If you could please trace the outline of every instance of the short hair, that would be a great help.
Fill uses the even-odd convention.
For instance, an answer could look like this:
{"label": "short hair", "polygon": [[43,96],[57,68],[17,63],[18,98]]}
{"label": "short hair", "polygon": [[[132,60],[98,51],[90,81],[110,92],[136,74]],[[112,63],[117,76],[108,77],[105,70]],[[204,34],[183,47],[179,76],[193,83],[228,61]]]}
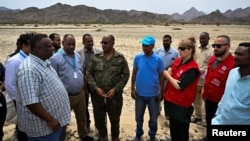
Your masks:
{"label": "short hair", "polygon": [[83,35],[82,40],[84,41],[86,36],[91,36],[92,38],[92,35],[87,33]]}
{"label": "short hair", "polygon": [[114,36],[110,34],[111,35],[108,35],[113,43],[114,41],[115,43],[115,37]]}
{"label": "short hair", "polygon": [[30,41],[30,47],[32,51],[36,48],[37,48],[38,43],[44,38],[48,38],[47,34],[37,34],[33,36]]}
{"label": "short hair", "polygon": [[250,42],[242,42],[241,44],[240,42],[238,46],[243,46],[248,48],[248,52],[250,56]]}
{"label": "short hair", "polygon": [[210,38],[210,36],[208,32],[202,32],[201,31],[200,36],[205,35],[209,40]]}
{"label": "short hair", "polygon": [[171,35],[167,34],[166,34],[162,37],[165,38],[167,37],[170,38],[171,41],[172,39]]}
{"label": "short hair", "polygon": [[203,32],[199,35],[203,34],[208,37],[209,37],[209,33],[207,32]]}
{"label": "short hair", "polygon": [[64,42],[68,36],[73,36],[71,37],[75,38],[73,34],[65,34],[63,37]]}
{"label": "short hair", "polygon": [[49,36],[49,38],[53,41],[55,39],[55,35],[59,35],[58,36],[60,35],[57,33],[51,33]]}
{"label": "short hair", "polygon": [[226,44],[230,44],[231,40],[230,42],[230,37],[226,35],[220,35],[216,37],[219,38],[225,38],[226,40]]}

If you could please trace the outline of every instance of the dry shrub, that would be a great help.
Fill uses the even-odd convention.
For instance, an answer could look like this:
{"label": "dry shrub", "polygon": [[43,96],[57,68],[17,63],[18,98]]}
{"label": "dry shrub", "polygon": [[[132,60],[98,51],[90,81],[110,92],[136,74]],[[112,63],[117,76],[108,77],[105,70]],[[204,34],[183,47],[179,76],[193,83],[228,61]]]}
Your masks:
{"label": "dry shrub", "polygon": [[174,30],[183,30],[180,28],[171,28]]}

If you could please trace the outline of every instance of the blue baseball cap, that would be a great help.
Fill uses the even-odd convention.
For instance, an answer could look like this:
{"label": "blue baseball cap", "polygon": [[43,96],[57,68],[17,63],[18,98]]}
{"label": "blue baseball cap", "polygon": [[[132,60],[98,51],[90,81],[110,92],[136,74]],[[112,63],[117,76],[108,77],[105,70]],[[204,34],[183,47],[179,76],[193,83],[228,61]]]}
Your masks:
{"label": "blue baseball cap", "polygon": [[152,36],[150,35],[148,35],[144,37],[140,42],[145,45],[154,45],[155,43],[155,38]]}

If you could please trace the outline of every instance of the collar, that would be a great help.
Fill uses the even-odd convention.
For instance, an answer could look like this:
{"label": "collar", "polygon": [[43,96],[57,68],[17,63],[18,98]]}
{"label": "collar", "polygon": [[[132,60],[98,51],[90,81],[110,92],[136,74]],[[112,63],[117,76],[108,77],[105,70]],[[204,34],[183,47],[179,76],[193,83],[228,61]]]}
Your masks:
{"label": "collar", "polygon": [[211,47],[209,43],[203,48],[202,46],[199,46],[199,49],[209,49]]}
{"label": "collar", "polygon": [[[187,64],[193,60],[193,57],[190,58],[185,62],[182,64]],[[181,59],[181,64],[183,60],[184,59]]]}
{"label": "collar", "polygon": [[91,50],[89,50],[85,47],[83,47],[83,49],[85,53],[90,52],[94,53],[93,47]]}
{"label": "collar", "polygon": [[[115,51],[115,49],[113,49],[113,56],[116,57],[121,55],[119,52]],[[97,55],[103,57],[104,57],[104,51],[102,51],[102,52]]]}
{"label": "collar", "polygon": [[50,65],[50,61],[46,60],[44,61],[38,57],[32,54],[30,54],[29,57],[34,59],[34,60],[40,64],[44,67],[49,67]]}

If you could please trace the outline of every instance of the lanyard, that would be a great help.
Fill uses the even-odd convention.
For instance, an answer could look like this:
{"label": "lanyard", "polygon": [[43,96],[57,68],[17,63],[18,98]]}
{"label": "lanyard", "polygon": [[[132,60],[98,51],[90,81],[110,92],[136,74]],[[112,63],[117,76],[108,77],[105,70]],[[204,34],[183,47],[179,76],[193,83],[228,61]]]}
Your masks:
{"label": "lanyard", "polygon": [[28,55],[26,55],[21,51],[19,51],[19,54],[24,58],[28,57],[26,56]]}
{"label": "lanyard", "polygon": [[69,62],[70,61],[66,58],[65,53],[64,55],[62,49],[60,52],[64,59],[65,59],[66,63],[67,63],[72,67],[73,67],[74,70],[76,70],[76,63],[75,54],[74,54],[72,62],[73,63]]}

